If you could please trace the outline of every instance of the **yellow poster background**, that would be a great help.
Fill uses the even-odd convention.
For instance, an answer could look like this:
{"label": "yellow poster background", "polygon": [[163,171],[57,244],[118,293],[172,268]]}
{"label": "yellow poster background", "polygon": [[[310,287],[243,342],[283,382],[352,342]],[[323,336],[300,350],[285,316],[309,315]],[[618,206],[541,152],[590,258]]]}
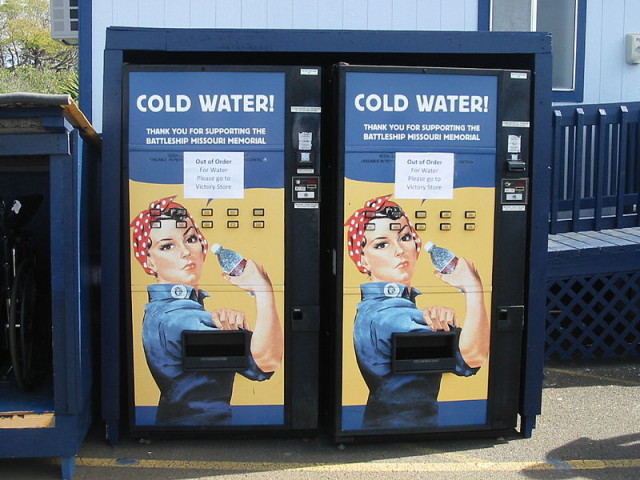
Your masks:
{"label": "yellow poster background", "polygon": [[[453,199],[433,200],[395,199],[393,184],[362,182],[345,178],[345,190],[344,215],[345,219],[371,199],[380,196],[392,194],[390,199],[400,205],[414,226],[418,223],[426,223],[426,229],[418,231],[423,245],[428,241],[451,250],[458,256],[472,261],[477,268],[483,283],[487,311],[490,318],[493,265],[495,188],[455,188]],[[347,234],[344,227],[343,240],[343,283],[342,406],[365,405],[369,392],[357,365],[353,343],[353,324],[360,299],[360,285],[368,281],[368,277],[357,270],[346,249]],[[413,286],[423,293],[417,299],[417,308],[438,305],[454,308],[463,329],[465,309],[464,295],[454,288],[437,279],[433,274],[434,268],[427,252],[421,251],[418,261]],[[488,361],[473,377],[459,377],[451,373],[443,374],[442,382],[438,401],[446,401],[488,399]],[[451,230],[440,230],[440,223],[450,223]],[[465,230],[465,223],[475,223],[475,230]],[[416,218],[416,212],[426,212],[426,218]],[[475,212],[475,218],[465,218],[465,212]],[[450,218],[441,218],[441,212],[450,212]]]}
{"label": "yellow poster background", "polygon": [[[251,325],[255,325],[255,302],[249,294],[225,281],[215,255],[209,251],[214,242],[234,250],[264,266],[273,285],[281,325],[284,333],[284,189],[245,189],[244,199],[184,199],[182,185],[151,184],[129,181],[130,202],[129,221],[138,213],[149,208],[150,203],[159,199],[176,195],[175,200],[186,208],[199,226],[209,245],[200,287],[211,296],[205,300],[205,308],[209,311],[221,308],[229,308],[244,312]],[[141,334],[144,308],[148,300],[146,286],[155,282],[155,277],[146,274],[139,263],[135,260],[129,235],[131,286],[131,332],[133,367],[134,401],[136,406],[158,406],[159,391],[148,368],[143,350]],[[235,378],[231,405],[284,405],[284,360],[283,365],[269,380],[262,382],[250,381],[238,374]],[[202,221],[213,221],[213,228],[202,228]],[[254,216],[254,209],[264,209],[264,216]],[[228,228],[228,221],[238,221],[237,228]],[[263,228],[254,228],[254,221],[264,221]],[[213,216],[203,215],[202,209],[212,209]],[[237,210],[237,215],[228,216],[229,209]]]}

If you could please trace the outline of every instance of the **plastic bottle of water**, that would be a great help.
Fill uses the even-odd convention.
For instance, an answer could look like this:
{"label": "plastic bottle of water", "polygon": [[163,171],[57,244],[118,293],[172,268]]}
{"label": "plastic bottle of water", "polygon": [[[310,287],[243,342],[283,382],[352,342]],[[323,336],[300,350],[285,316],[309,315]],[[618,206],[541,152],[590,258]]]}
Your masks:
{"label": "plastic bottle of water", "polygon": [[223,248],[221,245],[216,243],[212,247],[211,251],[217,256],[220,265],[225,273],[231,276],[238,276],[243,272],[247,262],[240,254],[232,250]]}
{"label": "plastic bottle of water", "polygon": [[436,246],[433,242],[427,242],[425,245],[425,250],[430,254],[433,265],[440,273],[447,274],[452,273],[455,269],[458,262],[458,257],[448,249]]}

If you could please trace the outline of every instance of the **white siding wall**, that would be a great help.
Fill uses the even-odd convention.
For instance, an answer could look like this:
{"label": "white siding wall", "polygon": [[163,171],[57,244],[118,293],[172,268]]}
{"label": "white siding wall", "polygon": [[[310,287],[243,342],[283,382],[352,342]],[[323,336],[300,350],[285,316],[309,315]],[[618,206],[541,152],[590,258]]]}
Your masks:
{"label": "white siding wall", "polygon": [[[93,3],[93,69],[93,124],[101,131],[102,99],[103,53],[106,27],[113,26],[197,28],[350,29],[377,30],[431,30],[476,31],[478,14],[477,0],[179,0],[104,0]],[[587,21],[584,104],[640,101],[640,65],[629,65],[624,60],[624,38],[626,33],[640,33],[640,0],[587,0]]]}
{"label": "white siding wall", "polygon": [[422,25],[433,26],[443,30],[475,30],[477,26],[477,0],[185,0],[181,1],[159,0],[106,0],[94,6],[94,22],[98,21],[104,25],[187,28],[192,27],[223,28],[288,28],[313,29],[415,29]]}
{"label": "white siding wall", "polygon": [[101,132],[102,100],[103,55],[106,27],[114,26],[188,28],[252,28],[297,29],[426,30],[477,31],[477,0],[179,0],[102,0],[93,4],[93,28],[92,37],[93,69],[93,125]]}
{"label": "white siding wall", "polygon": [[630,65],[625,62],[625,53],[624,49],[625,37],[626,33],[640,33],[640,0],[587,0],[587,18],[584,104],[640,101],[640,65]]}

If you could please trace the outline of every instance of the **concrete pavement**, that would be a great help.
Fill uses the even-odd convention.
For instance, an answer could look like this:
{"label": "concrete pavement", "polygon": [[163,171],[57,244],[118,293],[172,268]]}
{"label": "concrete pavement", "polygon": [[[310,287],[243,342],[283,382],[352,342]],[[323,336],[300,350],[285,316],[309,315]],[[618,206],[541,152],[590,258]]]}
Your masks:
{"label": "concrete pavement", "polygon": [[[100,422],[91,432],[80,450],[74,480],[145,479],[159,480],[252,479],[367,479],[481,479],[535,479],[640,480],[640,359],[633,360],[546,364],[542,411],[531,439],[518,438],[438,440],[413,442],[362,444],[339,446],[323,435],[309,439],[226,439],[222,438],[157,440],[140,442],[124,437],[119,445],[111,446],[105,442]],[[0,480],[61,479],[58,459],[0,459]]]}

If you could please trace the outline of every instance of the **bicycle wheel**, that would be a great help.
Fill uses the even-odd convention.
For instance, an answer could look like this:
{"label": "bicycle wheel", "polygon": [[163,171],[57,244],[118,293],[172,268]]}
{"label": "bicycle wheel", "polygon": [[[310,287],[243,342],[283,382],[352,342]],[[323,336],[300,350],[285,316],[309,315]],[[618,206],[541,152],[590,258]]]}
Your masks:
{"label": "bicycle wheel", "polygon": [[11,293],[9,309],[9,346],[14,376],[18,387],[26,391],[33,385],[34,373],[34,345],[35,297],[36,291],[34,265],[30,260],[23,260],[18,266]]}

